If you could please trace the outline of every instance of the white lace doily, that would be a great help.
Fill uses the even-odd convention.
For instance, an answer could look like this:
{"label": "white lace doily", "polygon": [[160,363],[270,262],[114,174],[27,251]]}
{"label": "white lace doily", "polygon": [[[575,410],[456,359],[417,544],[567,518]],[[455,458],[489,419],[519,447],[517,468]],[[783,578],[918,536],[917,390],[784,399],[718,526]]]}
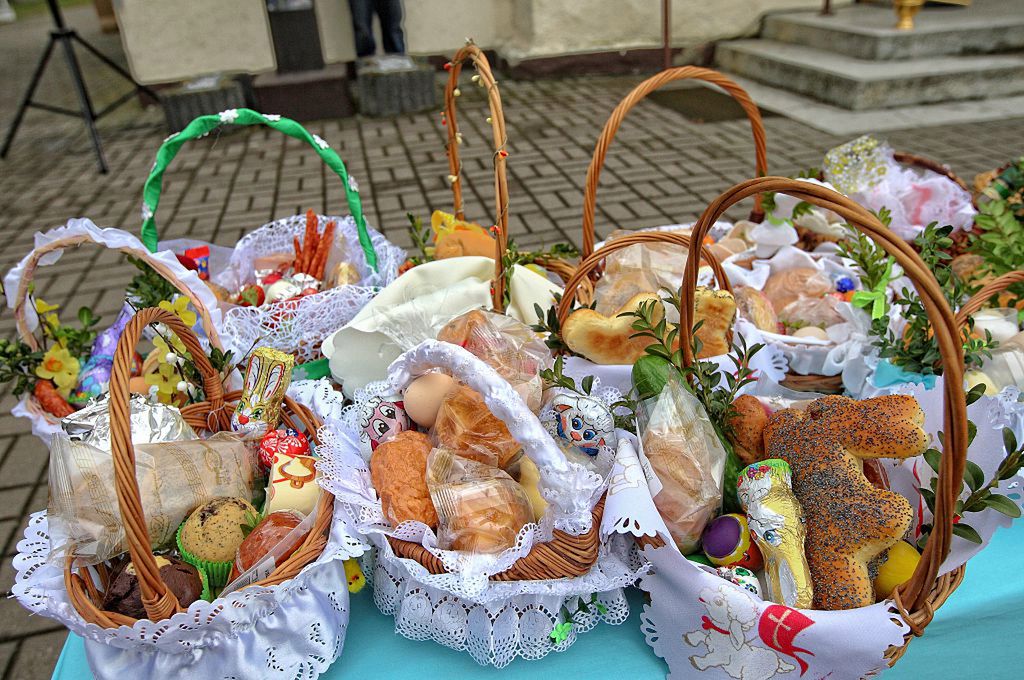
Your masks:
{"label": "white lace doily", "polygon": [[339,519],[339,506],[336,502],[329,541],[320,557],[301,571],[297,576],[274,587],[250,587],[211,602],[197,601],[186,610],[162,622],[139,621],[134,625],[109,630],[84,621],[73,607],[64,588],[63,570],[47,562],[50,547],[45,513],[33,513],[13,563],[17,573],[12,593],[29,611],[55,619],[86,640],[86,650],[94,675],[102,680],[130,677],[275,678],[317,678],[341,653],[349,616],[347,582],[342,561],[362,554],[368,547],[349,533]]}
{"label": "white lace doily", "polygon": [[[398,268],[405,259],[405,253],[375,230],[367,230],[379,261],[377,271],[370,268],[359,244],[356,225],[352,217],[318,216],[321,225],[331,220],[336,221],[336,234],[345,240],[348,260],[359,271],[360,279],[356,283],[337,287],[287,303],[287,312],[282,311],[285,303],[260,307],[234,307],[225,313],[224,342],[241,357],[255,342],[289,352],[298,352],[301,362],[320,358],[320,345],[327,336],[350,321],[381,289],[396,279]],[[306,221],[305,215],[297,215],[268,223],[238,241],[226,270],[213,275],[213,280],[231,290],[253,281],[253,262],[257,257],[292,251],[294,236],[303,237]]]}
{"label": "white lace doily", "polygon": [[[613,551],[604,546],[595,567],[587,574],[579,578],[541,581],[492,582],[483,599],[462,597],[453,593],[415,561],[395,557],[387,542],[383,540],[373,572],[374,601],[382,613],[395,616],[395,632],[414,640],[430,640],[459,651],[467,651],[477,663],[503,668],[516,658],[539,659],[554,651],[563,651],[574,643],[578,635],[590,630],[600,622],[618,625],[627,620],[630,610],[621,586],[630,584],[647,571],[647,565],[630,556],[626,546]],[[565,621],[563,607],[573,613],[574,624],[565,640],[556,643],[550,636],[556,625]],[[607,610],[602,614],[589,603],[593,594]],[[589,604],[590,612],[577,612],[580,599]]]}

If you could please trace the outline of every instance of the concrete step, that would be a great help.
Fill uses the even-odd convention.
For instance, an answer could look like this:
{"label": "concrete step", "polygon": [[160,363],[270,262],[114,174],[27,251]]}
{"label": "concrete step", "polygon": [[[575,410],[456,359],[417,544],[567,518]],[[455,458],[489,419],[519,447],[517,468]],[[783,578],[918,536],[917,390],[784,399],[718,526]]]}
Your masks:
{"label": "concrete step", "polygon": [[856,59],[816,48],[768,40],[751,39],[720,43],[716,50],[716,58],[722,70],[802,94],[851,110],[864,110],[929,103],[1007,96],[1024,93],[1024,55],[1014,54],[931,58],[894,62],[878,62]]}
{"label": "concrete step", "polygon": [[891,8],[860,4],[840,9],[830,16],[822,16],[815,12],[792,12],[773,14],[766,17],[761,36],[766,39],[818,48],[860,59],[875,60],[894,60],[965,54],[986,54],[1024,49],[1024,3],[1019,0],[977,0],[969,7],[925,7],[915,19],[915,27],[911,32],[894,29],[895,15]]}

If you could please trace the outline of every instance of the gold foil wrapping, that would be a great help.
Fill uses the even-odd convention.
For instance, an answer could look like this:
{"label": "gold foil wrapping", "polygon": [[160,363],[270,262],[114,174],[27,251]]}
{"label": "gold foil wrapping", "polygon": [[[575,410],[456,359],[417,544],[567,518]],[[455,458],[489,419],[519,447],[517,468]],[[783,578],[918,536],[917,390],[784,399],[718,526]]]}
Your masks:
{"label": "gold foil wrapping", "polygon": [[804,551],[805,531],[801,506],[792,490],[790,467],[784,460],[771,459],[746,466],[738,478],[738,497],[747,515],[752,534],[764,557],[768,600],[791,607],[806,609],[812,607],[813,597],[812,583]]}
{"label": "gold foil wrapping", "polygon": [[232,429],[243,433],[261,435],[276,428],[280,420],[280,413],[295,361],[294,356],[268,347],[259,347],[253,351],[245,376],[243,391],[235,411],[232,416]]}

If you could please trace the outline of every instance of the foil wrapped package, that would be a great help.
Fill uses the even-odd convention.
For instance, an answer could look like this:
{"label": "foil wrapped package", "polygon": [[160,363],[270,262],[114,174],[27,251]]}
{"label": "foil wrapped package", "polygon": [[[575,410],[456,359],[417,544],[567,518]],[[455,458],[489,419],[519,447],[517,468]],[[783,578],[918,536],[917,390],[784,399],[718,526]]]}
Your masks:
{"label": "foil wrapped package", "polygon": [[[129,401],[130,427],[133,443],[138,444],[154,442],[196,439],[196,434],[184,420],[176,407],[159,403],[151,403],[142,395],[133,395]],[[55,437],[82,443],[107,453],[111,452],[111,440],[108,395],[104,394],[91,401],[86,407],[64,418],[61,422],[61,431]]]}

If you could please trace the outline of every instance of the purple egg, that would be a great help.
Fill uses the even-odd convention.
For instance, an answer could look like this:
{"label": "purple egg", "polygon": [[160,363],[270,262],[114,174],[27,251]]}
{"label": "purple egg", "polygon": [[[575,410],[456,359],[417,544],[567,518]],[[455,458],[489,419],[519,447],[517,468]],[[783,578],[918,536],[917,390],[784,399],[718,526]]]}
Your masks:
{"label": "purple egg", "polygon": [[703,550],[710,558],[723,558],[734,552],[739,544],[741,539],[742,526],[735,516],[724,515],[716,518],[709,523],[704,530],[702,538]]}

